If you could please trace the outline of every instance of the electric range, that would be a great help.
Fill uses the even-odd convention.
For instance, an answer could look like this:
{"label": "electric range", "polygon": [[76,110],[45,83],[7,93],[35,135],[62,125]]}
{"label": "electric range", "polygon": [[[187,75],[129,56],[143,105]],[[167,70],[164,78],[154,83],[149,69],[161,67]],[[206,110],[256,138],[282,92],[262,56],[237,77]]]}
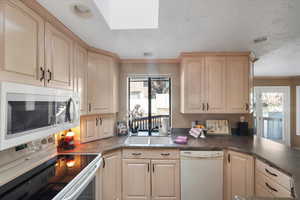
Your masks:
{"label": "electric range", "polygon": [[91,155],[58,155],[45,162],[13,180],[0,187],[0,199],[3,200],[67,200],[96,200],[96,176],[99,168],[102,162],[102,159],[100,155]]}

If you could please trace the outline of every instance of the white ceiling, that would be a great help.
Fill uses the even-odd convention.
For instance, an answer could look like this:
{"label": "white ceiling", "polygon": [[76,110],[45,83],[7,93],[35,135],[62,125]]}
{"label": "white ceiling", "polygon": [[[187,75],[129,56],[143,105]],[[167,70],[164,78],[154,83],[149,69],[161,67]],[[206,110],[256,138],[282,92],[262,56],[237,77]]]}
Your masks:
{"label": "white ceiling", "polygon": [[[159,23],[159,29],[137,30],[110,30],[104,19],[95,6],[94,0],[37,0],[76,34],[90,45],[94,47],[103,49],[117,53],[122,58],[143,58],[143,52],[153,52],[153,58],[170,58],[177,57],[181,52],[190,51],[254,51],[257,56],[261,59],[255,63],[255,76],[271,76],[300,75],[300,0],[160,0]],[[77,3],[81,3],[90,7],[93,13],[93,17],[88,19],[78,17],[71,10],[71,6]],[[253,44],[253,39],[262,36],[268,36],[268,41],[258,44]]]}

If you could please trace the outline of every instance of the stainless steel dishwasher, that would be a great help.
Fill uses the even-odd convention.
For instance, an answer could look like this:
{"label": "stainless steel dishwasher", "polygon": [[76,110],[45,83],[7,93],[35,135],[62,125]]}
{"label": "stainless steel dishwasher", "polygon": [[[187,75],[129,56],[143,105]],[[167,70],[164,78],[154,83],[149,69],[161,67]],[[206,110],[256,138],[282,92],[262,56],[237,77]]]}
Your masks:
{"label": "stainless steel dishwasher", "polygon": [[181,200],[223,200],[223,151],[181,151]]}

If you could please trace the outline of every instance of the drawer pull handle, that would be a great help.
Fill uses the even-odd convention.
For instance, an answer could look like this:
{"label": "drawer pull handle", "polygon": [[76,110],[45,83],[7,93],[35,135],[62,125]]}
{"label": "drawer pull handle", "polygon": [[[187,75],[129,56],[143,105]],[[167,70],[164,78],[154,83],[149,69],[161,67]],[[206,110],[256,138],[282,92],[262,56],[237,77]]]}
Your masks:
{"label": "drawer pull handle", "polygon": [[277,192],[279,191],[269,185],[270,184],[266,183],[264,184],[271,190],[275,192]]}
{"label": "drawer pull handle", "polygon": [[171,154],[169,153],[161,153],[162,156],[169,156]]}
{"label": "drawer pull handle", "polygon": [[265,171],[269,174],[273,176],[277,177],[278,175],[269,171],[269,170],[265,168]]}
{"label": "drawer pull handle", "polygon": [[142,155],[142,153],[132,153],[133,156],[137,156]]}

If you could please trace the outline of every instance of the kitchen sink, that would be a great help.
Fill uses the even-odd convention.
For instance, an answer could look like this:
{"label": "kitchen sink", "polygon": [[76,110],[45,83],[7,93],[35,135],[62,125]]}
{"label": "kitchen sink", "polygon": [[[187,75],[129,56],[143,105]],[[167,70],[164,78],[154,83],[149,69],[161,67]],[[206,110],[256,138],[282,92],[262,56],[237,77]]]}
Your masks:
{"label": "kitchen sink", "polygon": [[156,145],[168,145],[173,144],[171,137],[153,137],[145,136],[147,137],[141,136],[131,136],[126,139],[125,143],[129,145],[151,145],[149,144]]}
{"label": "kitchen sink", "polygon": [[140,136],[130,136],[132,137],[128,137],[125,142],[127,144],[136,145],[140,145],[138,144],[142,145],[144,144],[148,145],[150,141],[149,142],[150,138],[151,137],[146,136],[148,137]]}
{"label": "kitchen sink", "polygon": [[164,144],[166,145],[173,144],[173,142],[171,138],[172,137],[151,137],[150,140],[150,144],[157,144],[164,145]]}

